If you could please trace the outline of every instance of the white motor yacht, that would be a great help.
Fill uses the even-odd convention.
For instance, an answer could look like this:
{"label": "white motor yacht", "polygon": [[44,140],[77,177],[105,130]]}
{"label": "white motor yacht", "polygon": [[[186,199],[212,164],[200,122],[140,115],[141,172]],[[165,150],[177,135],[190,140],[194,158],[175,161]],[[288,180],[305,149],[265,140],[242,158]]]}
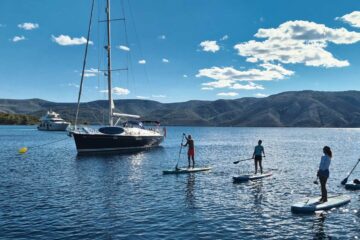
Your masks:
{"label": "white motor yacht", "polygon": [[54,131],[64,131],[70,126],[70,122],[66,122],[65,120],[61,118],[59,114],[55,112],[50,110],[51,111],[47,111],[46,115],[40,118],[40,122],[41,121],[37,128],[39,129],[37,130]]}

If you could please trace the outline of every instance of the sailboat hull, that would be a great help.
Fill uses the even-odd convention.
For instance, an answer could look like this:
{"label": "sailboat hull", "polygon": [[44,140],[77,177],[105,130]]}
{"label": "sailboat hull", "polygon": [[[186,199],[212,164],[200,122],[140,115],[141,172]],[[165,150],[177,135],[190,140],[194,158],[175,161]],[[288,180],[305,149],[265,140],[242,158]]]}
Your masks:
{"label": "sailboat hull", "polygon": [[77,150],[78,153],[104,152],[128,152],[145,150],[154,147],[158,146],[164,140],[164,136],[125,136],[121,135],[101,134],[92,134],[76,133],[72,133],[73,137],[74,137]]}

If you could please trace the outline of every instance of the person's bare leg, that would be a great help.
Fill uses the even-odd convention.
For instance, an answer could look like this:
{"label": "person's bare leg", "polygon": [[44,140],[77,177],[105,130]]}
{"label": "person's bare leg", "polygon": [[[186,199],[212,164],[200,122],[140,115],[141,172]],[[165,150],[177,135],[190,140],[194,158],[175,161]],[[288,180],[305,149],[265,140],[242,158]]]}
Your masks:
{"label": "person's bare leg", "polygon": [[259,160],[260,171],[262,175],[263,173],[262,164],[262,160]]}
{"label": "person's bare leg", "polygon": [[188,168],[190,168],[190,155],[188,155]]}
{"label": "person's bare leg", "polygon": [[257,174],[257,160],[254,160],[255,166],[255,174]]}
{"label": "person's bare leg", "polygon": [[192,167],[194,168],[195,164],[194,155],[192,155],[192,163],[193,163]]}

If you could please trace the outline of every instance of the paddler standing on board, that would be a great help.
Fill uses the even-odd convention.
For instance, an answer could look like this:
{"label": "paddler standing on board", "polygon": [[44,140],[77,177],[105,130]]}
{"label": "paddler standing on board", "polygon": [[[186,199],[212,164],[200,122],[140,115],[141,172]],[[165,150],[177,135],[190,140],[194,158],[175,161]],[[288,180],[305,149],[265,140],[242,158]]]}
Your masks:
{"label": "paddler standing on board", "polygon": [[321,157],[321,159],[319,169],[317,175],[320,181],[321,187],[321,192],[322,198],[321,196],[320,202],[327,202],[327,193],[326,184],[329,177],[329,167],[331,162],[332,154],[330,147],[326,146],[323,149],[324,156]]}
{"label": "paddler standing on board", "polygon": [[182,145],[185,147],[188,146],[188,167],[189,169],[191,165],[190,162],[190,158],[192,161],[192,168],[194,168],[195,164],[194,156],[195,154],[194,141],[191,136],[192,135],[188,135],[187,138],[185,133],[182,134],[184,135],[186,140],[187,140],[186,144]]}
{"label": "paddler standing on board", "polygon": [[264,147],[260,144],[262,144],[262,140],[259,140],[258,143],[257,147],[256,145],[254,151],[253,156],[252,158],[254,159],[255,167],[255,174],[257,174],[258,164],[259,164],[261,174],[263,173],[262,164],[262,156],[266,157],[265,156]]}

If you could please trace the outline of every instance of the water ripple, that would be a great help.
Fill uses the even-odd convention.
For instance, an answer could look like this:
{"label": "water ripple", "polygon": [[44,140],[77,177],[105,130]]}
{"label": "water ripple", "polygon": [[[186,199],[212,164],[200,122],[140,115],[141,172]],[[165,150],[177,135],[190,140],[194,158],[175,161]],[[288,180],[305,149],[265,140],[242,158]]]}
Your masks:
{"label": "water ripple", "polygon": [[[26,155],[17,155],[17,149],[23,146],[32,146],[63,138],[65,134],[33,131],[31,127],[0,127],[1,146],[0,171],[0,238],[7,239],[194,239],[331,239],[358,239],[360,235],[360,199],[359,192],[348,192],[339,184],[356,161],[360,131],[356,129],[255,128],[196,128],[168,127],[168,137],[163,146],[148,152],[129,155],[109,155],[77,156],[72,138],[45,147],[30,149]],[[290,213],[290,204],[304,197],[319,195],[319,186],[313,184],[323,145],[330,145],[334,151],[334,159],[331,166],[331,176],[329,180],[329,192],[333,194],[350,194],[353,201],[345,207],[311,215],[298,215]],[[173,176],[162,175],[161,171],[175,166],[177,159],[182,132],[189,132],[195,137],[197,165],[212,165],[213,171],[196,174]],[[251,156],[253,148],[259,138],[263,139],[267,156],[263,163],[266,169],[273,172],[273,176],[265,180],[238,184],[232,184],[232,175],[253,172],[253,161],[245,162],[234,165],[233,161]],[[179,165],[188,165],[184,150]],[[358,168],[352,176],[359,177],[360,172]]]}

